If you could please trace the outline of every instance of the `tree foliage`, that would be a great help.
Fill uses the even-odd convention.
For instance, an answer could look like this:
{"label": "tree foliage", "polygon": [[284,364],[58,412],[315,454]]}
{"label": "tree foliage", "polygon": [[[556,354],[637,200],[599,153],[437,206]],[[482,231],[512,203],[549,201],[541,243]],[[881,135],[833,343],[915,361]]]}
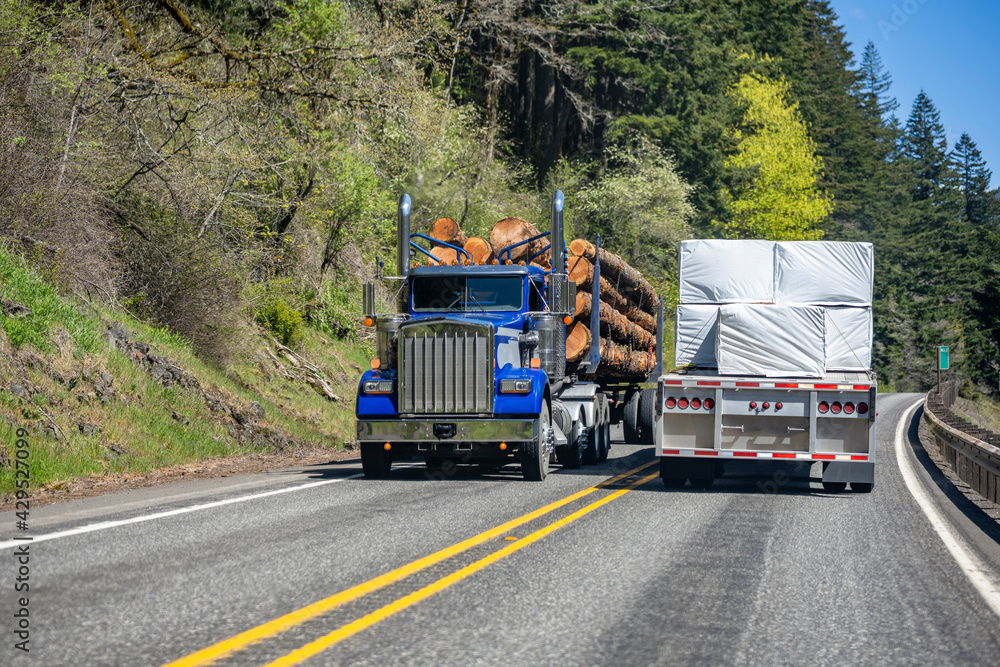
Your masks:
{"label": "tree foliage", "polygon": [[729,91],[730,96],[744,109],[742,122],[732,130],[732,136],[737,145],[735,153],[727,160],[726,166],[736,172],[737,183],[730,191],[729,218],[725,223],[725,234],[732,238],[756,238],[776,240],[817,240],[823,235],[817,226],[828,214],[832,207],[830,200],[817,186],[823,163],[815,154],[815,147],[795,103],[789,101],[789,86],[785,80],[772,78],[753,70],[743,75]]}

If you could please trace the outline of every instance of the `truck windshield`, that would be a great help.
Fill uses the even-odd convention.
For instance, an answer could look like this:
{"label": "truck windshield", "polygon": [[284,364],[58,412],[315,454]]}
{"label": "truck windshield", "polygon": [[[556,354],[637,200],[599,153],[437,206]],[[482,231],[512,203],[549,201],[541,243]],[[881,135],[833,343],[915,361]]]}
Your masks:
{"label": "truck windshield", "polygon": [[457,276],[426,276],[413,279],[412,287],[412,304],[414,312],[518,312],[522,306],[522,281],[520,276],[492,277]]}

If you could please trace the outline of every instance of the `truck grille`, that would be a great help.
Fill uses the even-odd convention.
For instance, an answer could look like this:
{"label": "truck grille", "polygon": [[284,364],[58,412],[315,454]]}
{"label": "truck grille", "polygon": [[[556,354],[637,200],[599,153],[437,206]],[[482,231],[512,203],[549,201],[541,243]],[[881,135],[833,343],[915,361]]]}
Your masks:
{"label": "truck grille", "polygon": [[425,320],[402,325],[399,336],[400,356],[400,412],[404,414],[470,414],[493,413],[494,355],[493,329],[489,326],[446,320]]}

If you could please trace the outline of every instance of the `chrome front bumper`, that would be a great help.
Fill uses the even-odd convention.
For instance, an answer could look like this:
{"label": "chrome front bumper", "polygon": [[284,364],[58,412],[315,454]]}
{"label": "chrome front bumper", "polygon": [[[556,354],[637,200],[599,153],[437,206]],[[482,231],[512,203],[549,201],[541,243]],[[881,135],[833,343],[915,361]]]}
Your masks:
{"label": "chrome front bumper", "polygon": [[[478,442],[527,441],[537,438],[538,430],[538,420],[513,419],[479,420],[455,420],[443,419],[433,420],[398,419],[394,420],[357,420],[357,439],[361,442],[371,441],[396,443],[415,442]],[[448,437],[442,437],[436,434],[436,430]],[[447,436],[452,431],[453,435]]]}

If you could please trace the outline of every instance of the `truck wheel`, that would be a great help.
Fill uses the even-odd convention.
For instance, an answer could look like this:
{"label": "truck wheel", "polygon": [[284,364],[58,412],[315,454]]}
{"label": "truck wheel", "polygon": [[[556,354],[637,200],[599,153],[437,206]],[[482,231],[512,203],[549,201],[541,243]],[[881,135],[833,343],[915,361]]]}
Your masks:
{"label": "truck wheel", "polygon": [[577,424],[574,425],[567,437],[570,442],[566,445],[557,448],[557,455],[558,461],[564,468],[571,469],[580,469],[585,461],[584,444],[578,433],[579,429]]}
{"label": "truck wheel", "polygon": [[523,442],[520,454],[523,478],[528,481],[542,481],[547,475],[549,466],[550,426],[550,412],[548,402],[543,400],[541,411],[539,415],[539,434],[534,440]]}
{"label": "truck wheel", "polygon": [[659,461],[659,467],[660,477],[664,485],[668,488],[682,488],[685,484],[687,480],[686,473],[676,461],[666,457],[661,457]]}
{"label": "truck wheel", "polygon": [[654,438],[656,399],[656,389],[646,389],[641,392],[640,397],[638,411],[638,440],[640,444],[652,445]]}
{"label": "truck wheel", "polygon": [[688,461],[688,475],[691,486],[696,489],[708,489],[713,485],[716,478],[716,462],[709,460],[703,460],[699,461]]}
{"label": "truck wheel", "polygon": [[623,439],[626,444],[636,444],[638,440],[637,426],[638,422],[638,413],[640,397],[640,392],[634,390],[628,397],[625,404],[623,418]]}
{"label": "truck wheel", "polygon": [[376,443],[361,443],[360,447],[363,472],[366,478],[373,479],[383,479],[388,477],[391,468],[392,460],[391,452],[384,449],[383,445]]}
{"label": "truck wheel", "polygon": [[833,493],[840,493],[844,491],[847,487],[847,482],[831,482],[823,481],[822,485],[825,491]]}
{"label": "truck wheel", "polygon": [[603,462],[607,460],[609,456],[611,445],[611,431],[610,408],[605,400],[604,404],[604,418],[601,423],[600,428],[600,445],[599,462]]}
{"label": "truck wheel", "polygon": [[870,493],[873,488],[873,483],[850,482],[850,485],[852,492],[859,493]]}
{"label": "truck wheel", "polygon": [[587,439],[586,447],[582,449],[582,462],[586,465],[594,465],[599,461],[600,445],[600,435],[596,425],[589,431]]}

